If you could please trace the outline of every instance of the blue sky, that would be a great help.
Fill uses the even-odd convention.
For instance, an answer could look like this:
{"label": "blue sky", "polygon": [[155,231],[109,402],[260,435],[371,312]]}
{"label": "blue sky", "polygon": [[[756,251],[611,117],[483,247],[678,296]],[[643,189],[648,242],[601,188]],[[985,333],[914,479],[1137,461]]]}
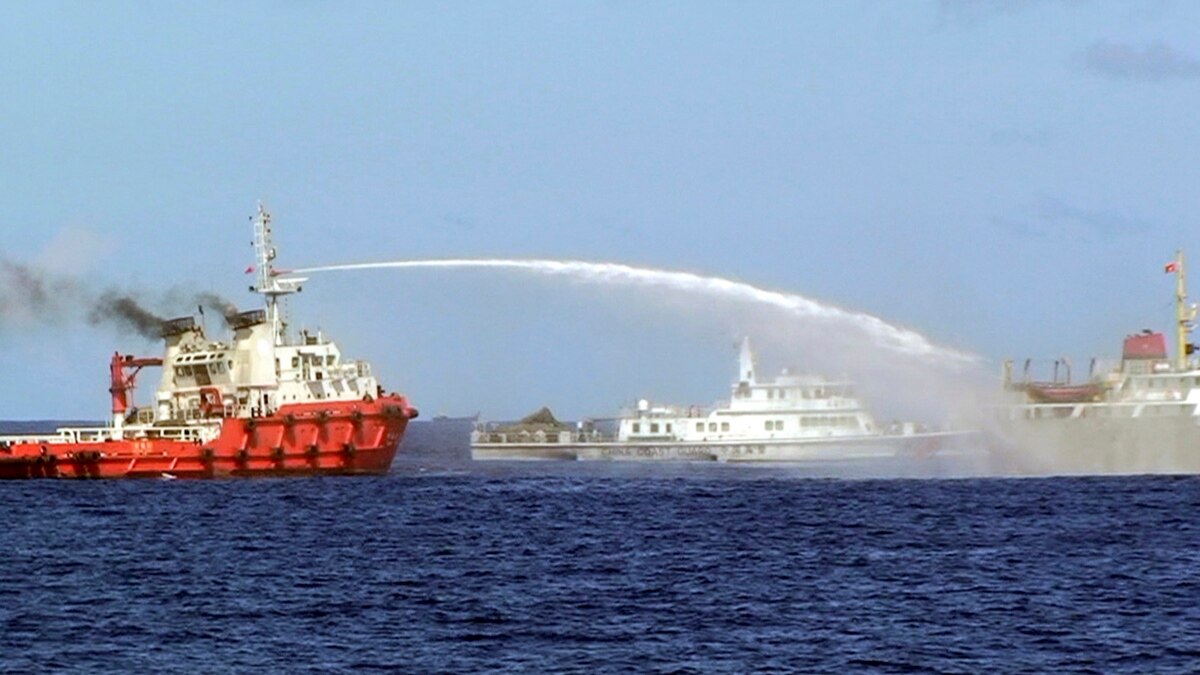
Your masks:
{"label": "blue sky", "polygon": [[[1193,251],[1199,205],[1200,91],[1200,5],[1184,2],[916,0],[911,2],[293,3],[7,3],[0,6],[0,204],[0,258],[75,276],[96,287],[209,289],[252,304],[242,272],[250,256],[248,219],[261,197],[275,213],[284,266],[437,257],[543,257],[611,261],[721,275],[866,311],[989,358],[1114,355],[1125,332],[1170,326],[1172,285],[1161,269],[1177,246]],[[342,272],[313,279],[291,308],[298,319],[339,339],[345,351],[371,360],[389,387],[406,391],[425,412],[513,417],[548,402],[567,416],[608,413],[637,395],[700,403],[722,395],[733,370],[735,323],[696,298],[663,299],[628,288],[607,290],[499,271]],[[41,321],[0,317],[0,418],[101,417],[106,411],[105,358],[114,350],[155,354],[156,344],[69,316]],[[762,355],[768,365],[787,358],[819,370],[824,356],[800,343],[794,353]]]}

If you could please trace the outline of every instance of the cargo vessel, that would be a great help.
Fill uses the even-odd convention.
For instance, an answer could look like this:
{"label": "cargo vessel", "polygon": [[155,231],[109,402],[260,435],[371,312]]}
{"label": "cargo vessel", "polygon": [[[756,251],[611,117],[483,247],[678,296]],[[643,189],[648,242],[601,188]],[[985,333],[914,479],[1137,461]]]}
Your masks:
{"label": "cargo vessel", "polygon": [[1170,351],[1165,333],[1147,329],[1125,336],[1119,361],[1109,366],[1093,358],[1086,379],[1074,380],[1069,359],[1058,359],[1038,377],[1030,359],[1025,361],[1020,373],[1014,372],[1014,361],[1004,362],[1003,387],[1006,400],[996,408],[999,435],[1010,456],[1026,471],[1040,473],[1200,473],[1200,368],[1190,336],[1197,313],[1196,306],[1188,304],[1183,254],[1180,250],[1163,271],[1175,275],[1174,355]]}
{"label": "cargo vessel", "polygon": [[749,339],[744,339],[740,347],[738,376],[733,385],[730,399],[711,408],[656,405],[645,399],[616,418],[615,432],[607,433],[588,421],[574,426],[561,424],[545,408],[515,425],[479,423],[472,435],[472,458],[479,460],[544,459],[585,460],[643,460],[746,462],[785,462],[838,461],[905,457],[926,458],[942,453],[957,451],[978,441],[978,433],[958,430],[934,430],[913,422],[877,423],[855,394],[853,383],[814,375],[800,375],[787,370],[775,378],[759,379]]}
{"label": "cargo vessel", "polygon": [[[109,362],[111,417],[106,426],[61,428],[52,434],[0,436],[0,478],[196,478],[341,474],[382,474],[388,471],[410,421],[419,413],[402,394],[384,392],[367,362],[344,359],[337,345],[319,333],[290,334],[280,312],[283,298],[300,290],[305,279],[276,268],[271,216],[261,204],[253,221],[255,264],[246,270],[257,278],[250,290],[264,297],[264,308],[225,316],[231,336],[226,340],[211,340],[193,316],[164,321],[160,331],[166,347],[163,357],[140,357],[116,353]],[[146,368],[161,368],[161,377],[152,403],[136,407],[134,393],[137,379]]]}

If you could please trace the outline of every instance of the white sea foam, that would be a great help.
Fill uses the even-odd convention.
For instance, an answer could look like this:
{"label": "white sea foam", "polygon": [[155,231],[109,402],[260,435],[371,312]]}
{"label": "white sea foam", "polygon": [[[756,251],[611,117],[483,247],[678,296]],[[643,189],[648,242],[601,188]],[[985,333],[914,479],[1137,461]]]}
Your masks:
{"label": "white sea foam", "polygon": [[915,331],[894,325],[869,314],[847,310],[800,295],[765,289],[735,280],[686,272],[643,268],[615,263],[538,259],[430,259],[333,265],[296,269],[295,273],[382,269],[445,268],[488,268],[518,270],[546,275],[570,277],[584,282],[656,287],[778,309],[793,317],[840,324],[857,328],[873,339],[876,346],[907,356],[933,360],[944,366],[976,366],[982,361],[977,356],[936,344]]}

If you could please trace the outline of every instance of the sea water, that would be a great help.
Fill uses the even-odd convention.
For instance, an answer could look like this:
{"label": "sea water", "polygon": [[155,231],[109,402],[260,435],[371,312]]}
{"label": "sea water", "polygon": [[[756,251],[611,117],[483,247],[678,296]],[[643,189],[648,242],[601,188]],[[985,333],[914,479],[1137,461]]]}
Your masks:
{"label": "sea water", "polygon": [[19,481],[0,483],[0,672],[308,672],[942,672],[1194,672],[1200,665],[1200,477],[1161,477],[926,480],[823,477],[819,470],[684,464],[471,463],[467,450],[468,422],[415,422],[391,473],[385,477],[187,481]]}

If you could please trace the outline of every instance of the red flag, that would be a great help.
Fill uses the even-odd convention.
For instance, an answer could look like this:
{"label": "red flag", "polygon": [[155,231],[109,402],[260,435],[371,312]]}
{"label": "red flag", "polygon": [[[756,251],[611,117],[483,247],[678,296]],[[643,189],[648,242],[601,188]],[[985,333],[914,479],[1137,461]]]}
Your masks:
{"label": "red flag", "polygon": [[1178,271],[1178,264],[1177,260],[1172,262],[1168,263],[1164,266],[1164,273],[1170,273]]}
{"label": "red flag", "polygon": [[250,274],[254,272],[255,270],[254,266],[251,266],[247,267],[244,273],[246,274]]}

